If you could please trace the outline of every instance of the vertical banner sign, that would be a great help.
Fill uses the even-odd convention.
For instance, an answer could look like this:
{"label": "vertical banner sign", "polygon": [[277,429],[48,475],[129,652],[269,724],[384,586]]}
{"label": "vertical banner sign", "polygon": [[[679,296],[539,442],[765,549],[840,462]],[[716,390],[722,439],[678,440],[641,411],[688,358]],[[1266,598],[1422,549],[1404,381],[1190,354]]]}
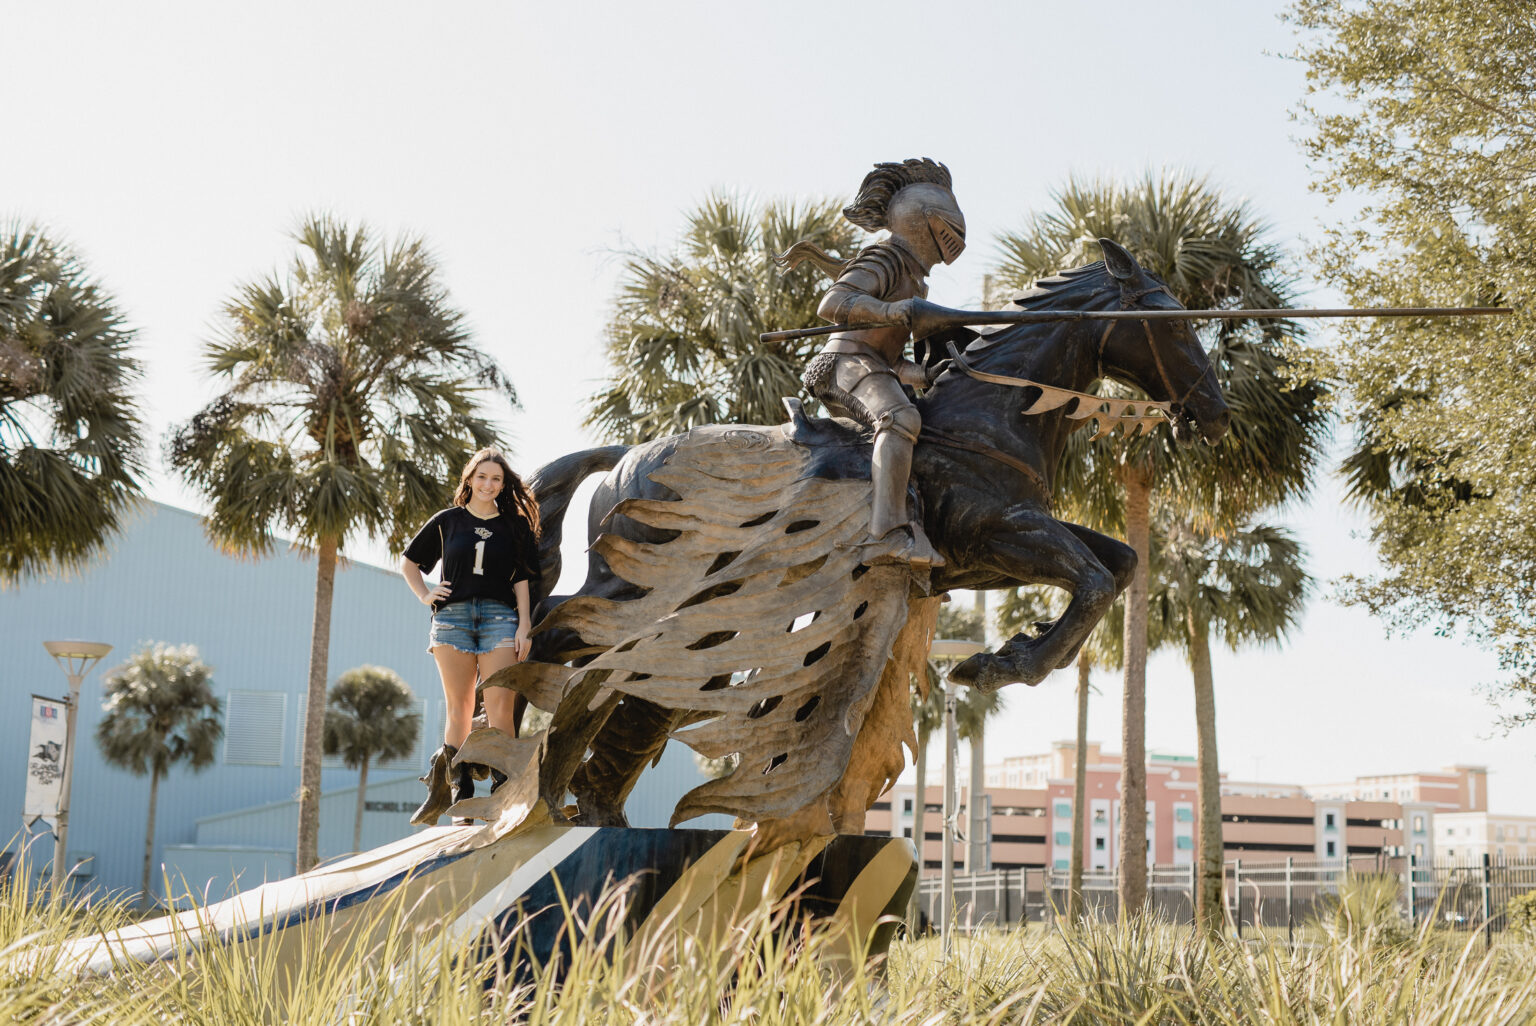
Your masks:
{"label": "vertical banner sign", "polygon": [[48,820],[51,825],[57,814],[62,782],[64,749],[66,741],[66,701],[32,695],[24,812],[24,820],[29,827],[40,818]]}

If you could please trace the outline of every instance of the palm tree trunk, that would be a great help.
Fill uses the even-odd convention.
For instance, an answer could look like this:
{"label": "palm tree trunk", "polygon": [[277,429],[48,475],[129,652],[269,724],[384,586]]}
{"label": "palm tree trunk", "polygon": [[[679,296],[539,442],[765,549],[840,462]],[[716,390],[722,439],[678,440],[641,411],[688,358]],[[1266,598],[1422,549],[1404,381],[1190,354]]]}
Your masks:
{"label": "palm tree trunk", "polygon": [[987,795],[985,783],[985,729],[984,718],[976,726],[969,740],[971,761],[970,771],[966,857],[966,872],[984,872],[989,868],[987,856],[987,839],[989,832]]}
{"label": "palm tree trunk", "polygon": [[152,905],[151,878],[155,833],[158,791],[158,785],[161,773],[160,766],[152,761],[150,792],[141,883],[140,908],[148,910]]}
{"label": "palm tree trunk", "polygon": [[319,803],[321,791],[321,761],[328,666],[328,655],[335,573],[340,539],[322,537],[317,550],[318,559],[308,683],[304,749],[302,753],[296,866],[299,873],[309,871],[318,860]]}
{"label": "palm tree trunk", "polygon": [[1149,574],[1151,469],[1144,462],[1128,461],[1120,471],[1125,492],[1125,523],[1128,542],[1138,556],[1135,572],[1125,595],[1124,638],[1124,678],[1122,716],[1121,812],[1118,834],[1119,916],[1123,922],[1143,911],[1147,896],[1147,875],[1145,717]]}
{"label": "palm tree trunk", "polygon": [[1073,818],[1067,916],[1069,923],[1077,923],[1084,914],[1084,904],[1082,892],[1086,842],[1085,838],[1087,818],[1086,800],[1087,766],[1088,701],[1091,665],[1087,652],[1080,652],[1077,662],[1078,675],[1076,737],[1074,760],[1074,783]]}
{"label": "palm tree trunk", "polygon": [[365,806],[365,798],[369,766],[369,759],[365,756],[361,764],[359,775],[357,800],[354,825],[353,852],[361,852],[361,838]]}
{"label": "palm tree trunk", "polygon": [[926,783],[929,741],[929,731],[918,731],[915,758],[916,782],[913,816],[913,841],[917,851],[919,878],[922,874],[924,863],[925,839]]}
{"label": "palm tree trunk", "polygon": [[1196,903],[1196,922],[1207,935],[1217,935],[1222,928],[1224,913],[1222,895],[1224,880],[1224,853],[1213,678],[1209,642],[1209,625],[1196,619],[1194,610],[1186,611],[1190,657],[1195,693],[1195,711],[1197,730],[1197,771],[1198,833],[1196,853],[1198,879]]}

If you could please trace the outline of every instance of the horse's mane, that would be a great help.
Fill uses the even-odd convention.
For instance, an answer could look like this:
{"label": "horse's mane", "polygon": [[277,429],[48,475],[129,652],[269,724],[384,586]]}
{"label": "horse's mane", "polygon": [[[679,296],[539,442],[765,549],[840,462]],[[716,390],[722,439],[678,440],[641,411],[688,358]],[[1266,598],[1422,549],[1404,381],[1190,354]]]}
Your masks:
{"label": "horse's mane", "polygon": [[1032,287],[1015,293],[1009,301],[1014,305],[1028,309],[1079,309],[1088,305],[1088,301],[1102,294],[1106,284],[1117,284],[1102,260],[1084,266],[1063,270],[1054,275],[1037,280]]}

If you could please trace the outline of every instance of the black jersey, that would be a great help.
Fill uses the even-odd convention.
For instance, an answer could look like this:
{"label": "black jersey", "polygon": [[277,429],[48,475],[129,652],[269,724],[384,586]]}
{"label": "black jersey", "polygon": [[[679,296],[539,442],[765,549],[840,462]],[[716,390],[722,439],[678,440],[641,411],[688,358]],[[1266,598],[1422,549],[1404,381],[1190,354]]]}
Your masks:
{"label": "black jersey", "polygon": [[471,598],[492,598],[517,609],[513,585],[519,581],[532,580],[538,576],[537,542],[527,520],[518,513],[505,511],[490,519],[483,519],[461,506],[452,506],[434,515],[407,545],[404,554],[426,574],[441,560],[442,568],[441,580],[451,586],[450,596],[442,603],[434,605],[434,609]]}

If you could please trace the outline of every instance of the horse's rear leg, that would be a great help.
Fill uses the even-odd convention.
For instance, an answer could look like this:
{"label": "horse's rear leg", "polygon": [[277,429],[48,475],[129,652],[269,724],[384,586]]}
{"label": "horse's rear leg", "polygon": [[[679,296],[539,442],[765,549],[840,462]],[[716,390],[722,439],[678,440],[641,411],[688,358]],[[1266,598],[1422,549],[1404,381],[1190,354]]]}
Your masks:
{"label": "horse's rear leg", "polygon": [[641,773],[661,755],[671,733],[680,725],[683,714],[633,696],[626,696],[591,743],[591,753],[572,776],[570,786],[579,810],[578,823],[587,826],[629,826],[623,806]]}
{"label": "horse's rear leg", "polygon": [[[1063,526],[1087,546],[1094,556],[1113,576],[1115,584],[1115,597],[1119,596],[1130,583],[1137,563],[1135,550],[1119,540],[1076,524],[1061,522]],[[1086,633],[1071,650],[1065,654],[1057,665],[1058,669],[1065,668],[1073,664],[1088,636]],[[1055,622],[1047,624],[1036,624],[1040,634],[1055,627]]]}
{"label": "horse's rear leg", "polygon": [[949,675],[953,681],[991,692],[1009,683],[1037,684],[1053,670],[1071,662],[1084,640],[1107,612],[1119,590],[1118,574],[1111,572],[1071,528],[1038,510],[1013,510],[987,547],[987,564],[999,572],[1023,582],[1053,586],[1068,591],[1072,598],[1063,614],[1045,634],[1035,639],[1018,633],[995,653],[982,653],[967,659]]}

